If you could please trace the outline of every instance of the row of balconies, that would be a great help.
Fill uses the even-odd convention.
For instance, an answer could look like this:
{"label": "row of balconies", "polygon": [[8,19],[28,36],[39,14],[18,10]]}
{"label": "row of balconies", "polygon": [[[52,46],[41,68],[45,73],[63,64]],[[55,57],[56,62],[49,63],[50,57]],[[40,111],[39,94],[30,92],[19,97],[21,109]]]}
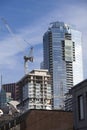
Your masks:
{"label": "row of balconies", "polygon": [[51,107],[49,106],[51,106],[51,102],[50,104],[44,103],[43,105],[43,102],[39,103],[34,102],[30,103],[29,101],[29,106],[35,106],[33,105],[38,106],[44,106],[42,105],[47,106]]}
{"label": "row of balconies", "polygon": [[47,96],[51,96],[51,93],[47,94],[47,93],[42,94],[44,93],[41,94],[39,93],[40,94],[36,93],[38,94],[33,93],[31,94],[30,92],[29,97],[32,96],[36,96],[34,97],[39,96],[39,97],[42,96],[40,97]]}
{"label": "row of balconies", "polygon": [[29,109],[46,109],[48,106],[51,110],[51,104],[50,106],[46,105],[42,106],[44,105],[29,105]]}
{"label": "row of balconies", "polygon": [[[38,89],[34,90],[36,89],[30,89],[32,90],[28,90],[27,93],[44,93],[42,92],[49,93],[50,92],[51,94],[51,89],[44,89],[36,90]],[[25,91],[26,93],[26,90]],[[24,91],[23,90],[23,92],[24,92]]]}
{"label": "row of balconies", "polygon": [[43,95],[36,95],[38,96],[34,95],[29,95],[29,98],[35,98],[39,99],[37,98],[41,99],[42,98],[47,99],[51,99],[52,96],[51,95],[47,95],[41,96]]}
{"label": "row of balconies", "polygon": [[[43,95],[43,93],[29,93],[29,95]],[[51,92],[48,93],[44,92],[44,95],[51,95]]]}

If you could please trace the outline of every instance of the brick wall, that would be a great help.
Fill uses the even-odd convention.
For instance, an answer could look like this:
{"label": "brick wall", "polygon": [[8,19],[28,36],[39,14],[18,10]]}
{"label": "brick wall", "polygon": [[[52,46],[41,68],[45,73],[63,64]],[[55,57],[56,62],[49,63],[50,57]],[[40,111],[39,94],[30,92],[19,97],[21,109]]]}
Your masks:
{"label": "brick wall", "polygon": [[31,112],[27,113],[26,120],[25,118],[24,122],[21,123],[21,129],[19,130],[73,130],[73,121],[72,112],[65,112],[65,111],[51,110],[53,111],[49,110],[50,111],[44,110],[31,110]]}

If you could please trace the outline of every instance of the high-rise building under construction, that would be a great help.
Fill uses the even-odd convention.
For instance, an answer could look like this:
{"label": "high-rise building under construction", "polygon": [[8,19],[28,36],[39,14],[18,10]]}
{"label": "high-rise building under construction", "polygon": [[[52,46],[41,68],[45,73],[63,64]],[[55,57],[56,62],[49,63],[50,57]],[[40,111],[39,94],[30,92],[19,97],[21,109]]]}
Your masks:
{"label": "high-rise building under construction", "polygon": [[43,40],[43,49],[44,65],[44,69],[48,69],[52,77],[52,86],[53,104],[53,108],[56,109],[60,109],[64,108],[64,101],[65,95],[71,87],[76,84],[83,80],[83,75],[82,58],[82,53],[81,32],[77,31],[75,28],[70,25],[68,25],[62,22],[54,22],[50,24],[50,26],[45,34],[44,33]]}
{"label": "high-rise building under construction", "polygon": [[49,73],[48,74],[48,70],[44,70],[40,69],[42,70],[34,69],[36,70],[33,70],[23,77],[17,84],[20,88],[20,105],[19,103],[18,107],[21,111],[25,111],[29,109],[50,109],[50,110],[52,109],[51,100],[52,99],[51,96],[51,77]]}

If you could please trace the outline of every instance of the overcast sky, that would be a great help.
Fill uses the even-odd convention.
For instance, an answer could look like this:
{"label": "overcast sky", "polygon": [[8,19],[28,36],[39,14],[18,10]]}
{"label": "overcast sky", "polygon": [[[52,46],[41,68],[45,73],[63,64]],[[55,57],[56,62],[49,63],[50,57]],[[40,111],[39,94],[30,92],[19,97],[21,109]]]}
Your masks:
{"label": "overcast sky", "polygon": [[[56,21],[62,21],[68,24],[70,24],[76,27],[77,29],[78,30],[82,32],[83,57],[84,63],[83,65],[85,78],[87,78],[87,42],[87,14],[87,0],[0,0],[0,75],[2,75],[3,79],[3,83],[8,83],[15,82],[19,81],[22,76],[24,76],[24,63],[23,56],[29,54],[29,50],[31,45],[34,46],[34,51],[33,53],[34,57],[34,61],[33,63],[29,63],[29,70],[35,69],[39,69],[40,67],[40,63],[43,59],[43,47],[42,49],[43,36],[44,32],[46,32],[50,23]],[[3,17],[9,25],[9,30],[7,29],[5,24],[2,19]],[[26,41],[31,44],[28,44],[23,40],[27,40]]]}

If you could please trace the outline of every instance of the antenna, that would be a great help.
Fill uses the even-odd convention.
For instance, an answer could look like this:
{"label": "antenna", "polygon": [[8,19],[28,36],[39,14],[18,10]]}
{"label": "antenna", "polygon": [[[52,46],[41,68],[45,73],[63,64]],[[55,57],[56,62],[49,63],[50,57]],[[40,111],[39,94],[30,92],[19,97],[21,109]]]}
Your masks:
{"label": "antenna", "polygon": [[1,75],[1,90],[2,88],[2,73]]}

